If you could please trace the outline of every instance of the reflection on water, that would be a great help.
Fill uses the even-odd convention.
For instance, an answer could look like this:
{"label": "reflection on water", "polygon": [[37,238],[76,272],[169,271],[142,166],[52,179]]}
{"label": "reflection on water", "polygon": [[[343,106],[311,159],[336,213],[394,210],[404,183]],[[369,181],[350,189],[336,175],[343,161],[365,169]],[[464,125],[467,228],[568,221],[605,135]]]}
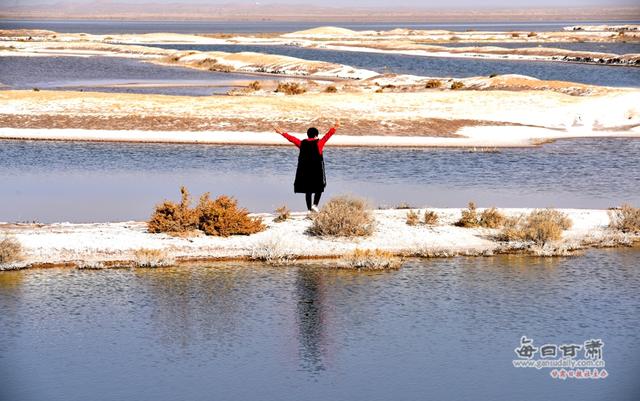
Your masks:
{"label": "reflection on water", "polygon": [[[164,198],[177,199],[179,185],[186,185],[195,196],[211,190],[212,195],[225,194],[237,197],[241,205],[257,212],[270,212],[285,203],[294,210],[302,210],[305,202],[291,191],[298,151],[292,146],[276,147],[148,144],[80,143],[18,141],[0,141],[0,221],[116,221],[146,219],[155,204]],[[325,151],[328,182],[325,198],[347,192],[368,198],[374,206],[394,206],[403,201],[416,206],[445,207],[463,207],[470,199],[482,206],[513,207],[549,207],[606,208],[626,202],[640,204],[640,163],[640,141],[626,139],[592,140],[562,141],[532,149],[506,149],[496,153],[468,153],[463,150],[435,149],[338,148],[329,146]]]}
{"label": "reflection on water", "polygon": [[[584,256],[572,258],[530,258],[515,256],[421,260],[410,260],[401,271],[360,274],[311,265],[280,267],[234,263],[205,267],[92,271],[53,269],[0,273],[0,399],[47,401],[146,399],[233,400],[341,400],[442,399],[507,400],[573,399],[590,400],[635,400],[640,393],[636,378],[640,363],[637,343],[640,339],[640,277],[638,249],[588,251]],[[602,338],[606,345],[604,356],[610,376],[606,380],[554,382],[545,370],[513,369],[514,349],[523,334],[541,343],[581,342],[590,338]]]}

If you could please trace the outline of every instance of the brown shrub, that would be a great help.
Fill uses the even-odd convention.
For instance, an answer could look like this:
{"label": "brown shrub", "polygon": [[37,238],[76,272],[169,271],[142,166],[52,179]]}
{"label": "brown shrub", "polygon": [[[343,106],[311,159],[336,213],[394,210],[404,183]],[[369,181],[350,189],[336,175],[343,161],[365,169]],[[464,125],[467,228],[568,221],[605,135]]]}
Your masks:
{"label": "brown shrub", "polygon": [[551,209],[544,209],[542,210],[534,210],[530,214],[506,219],[502,230],[498,236],[498,239],[504,241],[532,241],[539,245],[543,245],[550,241],[556,241],[561,239],[563,230],[567,230],[572,226],[572,222],[567,215],[559,211]]}
{"label": "brown shrub", "polygon": [[301,94],[306,92],[306,88],[298,82],[279,82],[275,92],[281,93],[285,93],[287,95],[296,95]]}
{"label": "brown shrub", "polygon": [[465,88],[464,87],[464,83],[460,81],[454,81],[451,85],[451,89],[453,90],[457,90]]}
{"label": "brown shrub", "polygon": [[460,219],[454,224],[455,226],[469,228],[478,227],[479,223],[478,218],[476,206],[474,202],[469,202],[467,210],[463,210]]}
{"label": "brown shrub", "polygon": [[504,224],[505,220],[505,216],[495,208],[489,208],[491,209],[486,209],[481,213],[479,218],[479,222],[478,222],[481,227],[490,228],[499,228]]}
{"label": "brown shrub", "polygon": [[620,209],[614,209],[609,211],[610,223],[609,227],[624,233],[640,233],[640,208],[635,208],[628,204],[624,204]]}
{"label": "brown shrub", "polygon": [[406,224],[410,226],[414,226],[418,225],[420,221],[418,213],[412,210],[411,210],[407,212],[406,217]]}
{"label": "brown shrub", "polygon": [[0,265],[7,264],[19,261],[23,259],[22,250],[22,246],[16,239],[11,237],[6,236],[0,239]]}
{"label": "brown shrub", "polygon": [[433,211],[427,210],[426,210],[424,214],[423,219],[424,224],[429,225],[435,225],[438,223],[439,217],[437,213]]}
{"label": "brown shrub", "polygon": [[310,235],[325,236],[349,237],[366,236],[370,235],[374,232],[375,221],[371,213],[367,209],[365,200],[347,196],[339,196],[328,201],[313,218],[313,222],[309,230]]}
{"label": "brown shrub", "polygon": [[262,86],[260,82],[256,80],[257,81],[254,81],[249,84],[249,88],[255,91],[261,90]]}
{"label": "brown shrub", "polygon": [[181,187],[182,198],[179,205],[168,200],[157,206],[148,223],[148,231],[152,233],[166,232],[172,234],[184,233],[200,229],[208,235],[222,236],[237,235],[247,235],[264,230],[261,219],[249,218],[247,209],[239,209],[234,199],[223,195],[215,200],[211,200],[208,193],[204,194],[196,208],[190,208],[190,195],[185,187]]}
{"label": "brown shrub", "polygon": [[375,270],[398,269],[402,266],[402,259],[390,252],[378,249],[372,250],[367,249],[365,250],[356,249],[351,253],[343,257],[338,265],[339,268],[347,269],[366,270]]}
{"label": "brown shrub", "polygon": [[512,38],[517,38],[521,35],[520,34],[516,32],[512,32],[511,35]]}
{"label": "brown shrub", "polygon": [[274,222],[282,222],[288,220],[290,216],[290,209],[285,205],[283,205],[275,210],[275,211],[277,215],[274,219]]}
{"label": "brown shrub", "polygon": [[325,92],[328,93],[336,93],[338,91],[336,87],[337,86],[332,85],[325,87]]}
{"label": "brown shrub", "polygon": [[425,88],[430,89],[439,88],[442,86],[442,82],[439,80],[435,79],[431,79],[425,83]]}
{"label": "brown shrub", "polygon": [[181,194],[181,202],[177,204],[168,200],[156,206],[154,211],[148,223],[148,231],[152,233],[158,233],[162,232],[171,233],[180,233],[194,230],[197,228],[198,218],[194,210],[190,208],[190,195],[184,186],[180,188]]}
{"label": "brown shrub", "polygon": [[201,196],[196,212],[198,217],[198,228],[208,235],[225,237],[233,235],[250,235],[264,230],[265,228],[260,218],[250,218],[246,209],[242,208],[238,208],[236,200],[230,197],[223,195],[212,201],[208,192]]}
{"label": "brown shrub", "polygon": [[538,36],[536,32],[529,32],[527,35],[527,37],[534,37]]}

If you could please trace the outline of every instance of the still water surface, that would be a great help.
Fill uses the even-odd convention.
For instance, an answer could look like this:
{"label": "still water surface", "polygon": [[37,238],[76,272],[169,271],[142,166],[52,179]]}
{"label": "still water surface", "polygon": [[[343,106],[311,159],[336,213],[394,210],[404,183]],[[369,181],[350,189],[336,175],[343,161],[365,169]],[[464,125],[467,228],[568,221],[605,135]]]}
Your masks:
{"label": "still water surface", "polygon": [[[294,210],[303,210],[304,203],[299,195],[294,195],[292,186],[298,151],[293,145],[280,147],[193,145],[42,142],[4,140],[0,145],[0,221],[70,221],[74,222],[138,220],[147,218],[155,204],[164,198],[177,199],[179,185],[187,185],[195,195],[208,191],[214,196],[225,194],[237,197],[242,205],[255,212],[270,212],[284,203]],[[473,199],[481,206],[514,207],[549,207],[606,208],[626,202],[640,205],[640,141],[626,139],[560,141],[533,149],[505,149],[495,153],[470,153],[464,150],[444,149],[339,148],[328,146],[324,152],[328,181],[325,199],[343,192],[365,197],[375,206],[394,206],[401,202],[408,202],[414,206],[461,207]]]}
{"label": "still water surface", "polygon": [[267,79],[263,76],[205,71],[188,68],[156,65],[142,61],[123,58],[111,57],[1,57],[0,61],[0,82],[12,89],[30,89],[35,88],[51,90],[82,90],[130,93],[148,93],[174,95],[205,96],[216,94],[224,94],[234,86],[245,85],[249,81]]}
{"label": "still water surface", "polygon": [[[158,269],[92,271],[53,269],[0,273],[0,399],[7,400],[87,401],[146,400],[367,400],[539,400],[630,401],[639,399],[640,284],[639,249],[590,251],[577,258],[527,258],[511,256],[410,261],[398,272],[359,274],[312,266],[274,267],[242,264]],[[578,343],[594,338],[604,340],[603,356],[609,376],[603,380],[553,380],[548,370],[516,369],[511,364],[522,335],[535,339],[535,345]]]}

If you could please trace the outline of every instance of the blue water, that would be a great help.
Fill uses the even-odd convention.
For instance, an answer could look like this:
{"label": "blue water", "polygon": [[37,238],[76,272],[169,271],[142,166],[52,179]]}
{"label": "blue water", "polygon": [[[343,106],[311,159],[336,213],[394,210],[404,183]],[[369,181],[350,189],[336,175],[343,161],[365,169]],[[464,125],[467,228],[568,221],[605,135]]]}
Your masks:
{"label": "blue water", "polygon": [[[510,256],[424,260],[411,260],[399,271],[360,274],[331,269],[332,263],[321,265],[266,266],[236,263],[191,267],[91,271],[71,269],[45,269],[0,273],[0,399],[10,401],[81,401],[164,400],[357,401],[420,400],[527,401],[531,400],[634,401],[639,399],[640,284],[639,249],[595,250],[574,258],[541,258]],[[601,339],[608,378],[598,380],[553,380],[548,369],[516,369],[511,365],[522,335],[534,340],[534,345],[583,343],[590,339]]]}
{"label": "blue water", "polygon": [[566,49],[570,50],[621,54],[640,53],[640,42],[551,42],[538,43],[516,42],[494,42],[490,43],[484,42],[446,42],[438,45],[450,47],[495,46],[509,48],[533,48],[537,47]]}
{"label": "blue water", "polygon": [[[137,60],[112,57],[1,57],[0,62],[0,83],[16,89],[32,89],[30,88],[69,90],[83,90],[134,93],[150,93],[176,95],[203,96],[225,93],[234,86],[245,84],[249,81],[265,79],[264,77],[239,74],[214,72],[178,67],[161,66]],[[149,87],[115,87],[110,85],[125,85],[127,84],[143,84]],[[171,87],[162,86],[170,83]]]}
{"label": "blue water", "polygon": [[[84,143],[16,141],[0,141],[0,221],[72,221],[76,222],[142,220],[148,217],[154,205],[163,199],[178,199],[180,185],[186,185],[196,197],[209,190],[213,195],[226,194],[235,196],[241,205],[257,212],[270,212],[284,204],[297,211],[305,209],[302,196],[293,194],[293,181],[298,151],[294,146],[279,147],[147,144]],[[607,208],[627,202],[640,206],[640,141],[627,139],[561,141],[532,149],[506,149],[496,153],[469,153],[463,150],[429,149],[339,148],[328,145],[325,152],[328,185],[323,200],[344,192],[367,198],[373,206],[392,207],[404,201],[417,207],[463,207],[472,199],[482,207],[552,207]]]}
{"label": "blue water", "polygon": [[551,31],[561,30],[565,26],[639,23],[635,21],[602,21],[578,22],[569,20],[560,22],[534,22],[524,23],[502,22],[484,22],[436,23],[412,22],[365,23],[347,22],[285,22],[271,21],[249,22],[245,21],[231,22],[203,21],[129,21],[107,20],[78,20],[72,21],[50,20],[18,20],[0,19],[0,29],[43,29],[69,33],[77,33],[81,32],[93,34],[173,32],[178,33],[203,33],[226,32],[233,33],[244,32],[248,33],[261,32],[290,32],[328,25],[341,27],[356,30],[389,30],[397,28],[420,29],[442,29],[456,31],[474,30],[485,31]]}
{"label": "blue water", "polygon": [[486,60],[463,58],[427,57],[403,55],[302,48],[290,46],[252,45],[164,45],[156,44],[152,46],[185,50],[219,51],[234,52],[249,51],[273,54],[279,54],[311,60],[316,60],[344,64],[384,73],[393,73],[435,77],[459,77],[488,76],[492,74],[520,74],[546,80],[558,80],[598,85],[622,87],[640,87],[640,68],[634,67],[607,66],[544,61]]}

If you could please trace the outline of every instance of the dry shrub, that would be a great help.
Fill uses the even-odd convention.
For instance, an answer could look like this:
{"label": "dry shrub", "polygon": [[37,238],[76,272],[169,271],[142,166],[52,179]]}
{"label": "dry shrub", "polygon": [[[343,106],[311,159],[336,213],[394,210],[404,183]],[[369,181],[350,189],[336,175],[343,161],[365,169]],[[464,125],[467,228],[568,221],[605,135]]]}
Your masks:
{"label": "dry shrub", "polygon": [[276,91],[278,93],[284,93],[287,95],[295,95],[302,94],[306,92],[306,88],[298,82],[279,82]]}
{"label": "dry shrub", "polygon": [[439,88],[442,86],[442,82],[439,80],[433,79],[431,79],[425,83],[425,88],[430,89]]}
{"label": "dry shrub", "polygon": [[498,239],[504,241],[532,241],[538,245],[543,245],[551,241],[556,241],[561,239],[563,230],[571,228],[572,224],[571,220],[565,213],[551,209],[537,209],[527,215],[523,215],[505,220],[504,227],[498,236]]}
{"label": "dry shrub", "polygon": [[262,86],[260,82],[256,80],[257,81],[254,81],[249,84],[249,88],[255,91],[261,90]]}
{"label": "dry shrub", "polygon": [[433,211],[427,210],[426,210],[424,214],[423,219],[424,224],[429,225],[435,225],[438,223],[439,217],[437,213]]}
{"label": "dry shrub", "polygon": [[290,209],[285,205],[283,205],[275,210],[277,216],[274,218],[274,222],[282,222],[288,220],[290,216]]}
{"label": "dry shrub", "polygon": [[474,202],[469,202],[467,209],[462,211],[461,217],[454,225],[459,227],[470,228],[478,227],[479,225],[477,210],[476,206]]}
{"label": "dry shrub", "polygon": [[328,93],[336,93],[338,91],[336,87],[337,86],[332,85],[325,87],[325,92]]}
{"label": "dry shrub", "polygon": [[156,206],[154,211],[148,223],[148,231],[152,233],[158,233],[162,232],[171,233],[181,233],[196,230],[198,222],[198,217],[194,210],[189,207],[191,202],[188,190],[184,186],[180,188],[181,194],[181,202],[178,204],[170,201],[166,201]]}
{"label": "dry shrub", "polygon": [[233,235],[250,235],[264,230],[265,228],[260,218],[250,218],[246,209],[238,207],[236,199],[223,195],[212,201],[209,193],[205,193],[201,198],[196,210],[198,218],[198,228],[208,235],[225,237]]}
{"label": "dry shrub", "polygon": [[518,38],[520,36],[519,33],[515,32],[512,32],[511,35],[512,38]]}
{"label": "dry shrub", "polygon": [[413,207],[407,202],[401,202],[397,205],[396,205],[395,209],[410,209]]}
{"label": "dry shrub", "polygon": [[469,202],[467,209],[462,211],[461,217],[455,224],[456,226],[468,228],[482,227],[487,228],[497,228],[502,226],[507,218],[495,208],[485,209],[482,213],[478,214],[476,206],[474,202]]}
{"label": "dry shrub", "polygon": [[199,229],[208,235],[220,236],[239,235],[249,235],[265,229],[260,218],[250,218],[246,209],[238,208],[236,200],[227,196],[223,195],[214,200],[210,199],[209,193],[204,194],[196,208],[190,208],[190,197],[186,187],[181,187],[182,198],[179,205],[168,200],[157,206],[148,224],[148,231],[152,233],[165,232],[171,234],[176,234],[189,232]]}
{"label": "dry shrub", "polygon": [[610,223],[609,227],[624,233],[640,233],[640,208],[635,208],[628,204],[624,204],[618,209],[613,209],[609,211]]}
{"label": "dry shrub", "polygon": [[356,249],[355,251],[341,258],[340,263],[338,263],[338,268],[362,270],[375,270],[398,269],[402,266],[402,259],[390,252],[378,249],[372,250],[367,249],[365,250]]}
{"label": "dry shrub", "polygon": [[0,241],[0,265],[7,265],[11,263],[17,262],[23,259],[22,251],[22,247],[20,243],[14,238],[8,236],[4,236]]}
{"label": "dry shrub", "polygon": [[527,37],[534,37],[538,36],[536,32],[529,32],[527,35]]}
{"label": "dry shrub", "polygon": [[414,226],[418,225],[420,220],[419,217],[418,213],[412,210],[411,210],[407,212],[406,219],[406,224],[410,226]]}
{"label": "dry shrub", "polygon": [[489,209],[485,209],[480,215],[478,224],[482,227],[489,228],[499,228],[504,224],[506,217],[494,207]]}
{"label": "dry shrub", "polygon": [[465,88],[464,87],[464,83],[460,81],[454,81],[451,85],[451,89],[453,90],[457,90]]}
{"label": "dry shrub", "polygon": [[168,256],[168,255],[165,251],[160,249],[155,249],[141,248],[133,251],[135,265],[138,267],[159,267],[168,266],[174,263],[174,260]]}
{"label": "dry shrub", "polygon": [[345,196],[339,196],[328,201],[313,218],[313,222],[309,230],[310,235],[323,236],[351,237],[368,236],[373,233],[375,225],[375,221],[364,200],[353,197]]}

